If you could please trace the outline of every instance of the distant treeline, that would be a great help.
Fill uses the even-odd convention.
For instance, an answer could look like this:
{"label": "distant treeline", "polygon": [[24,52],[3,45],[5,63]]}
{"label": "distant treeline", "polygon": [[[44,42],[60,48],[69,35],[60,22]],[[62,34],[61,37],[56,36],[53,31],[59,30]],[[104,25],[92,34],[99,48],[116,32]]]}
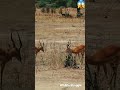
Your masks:
{"label": "distant treeline", "polygon": [[65,7],[71,7],[76,8],[77,6],[77,1],[79,0],[36,0],[36,7],[40,8],[41,7],[45,7],[58,8],[62,6]]}

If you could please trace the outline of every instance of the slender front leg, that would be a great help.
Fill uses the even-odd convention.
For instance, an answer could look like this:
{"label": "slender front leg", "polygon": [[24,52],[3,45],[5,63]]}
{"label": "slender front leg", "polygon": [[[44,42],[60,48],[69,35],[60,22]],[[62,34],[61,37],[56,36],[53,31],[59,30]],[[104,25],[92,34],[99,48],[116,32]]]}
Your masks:
{"label": "slender front leg", "polygon": [[35,54],[35,66],[36,64],[36,60],[37,54]]}
{"label": "slender front leg", "polygon": [[103,64],[103,68],[106,78],[108,78],[107,75],[107,68],[105,64]]}
{"label": "slender front leg", "polygon": [[1,90],[2,90],[2,81],[3,73],[5,65],[6,64],[2,64],[1,67]]}
{"label": "slender front leg", "polygon": [[81,52],[81,57],[82,55],[81,60],[82,65],[83,64],[84,52]]}
{"label": "slender front leg", "polygon": [[78,52],[77,56],[78,54],[79,60],[80,58],[80,54]]}
{"label": "slender front leg", "polygon": [[97,65],[96,67],[96,71],[99,76],[100,69],[100,65]]}
{"label": "slender front leg", "polygon": [[113,70],[114,74],[114,88],[116,84],[116,80],[117,74],[118,64],[116,62],[116,65]]}

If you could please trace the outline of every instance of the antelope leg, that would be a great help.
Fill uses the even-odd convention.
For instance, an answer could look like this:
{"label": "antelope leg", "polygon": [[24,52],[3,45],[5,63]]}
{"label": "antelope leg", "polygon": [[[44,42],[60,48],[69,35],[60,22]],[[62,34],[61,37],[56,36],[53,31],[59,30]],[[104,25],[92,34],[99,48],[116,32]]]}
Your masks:
{"label": "antelope leg", "polygon": [[80,60],[80,54],[78,52],[78,56]]}
{"label": "antelope leg", "polygon": [[115,75],[115,74],[114,72],[110,81],[110,85],[111,84],[113,79]]}
{"label": "antelope leg", "polygon": [[97,72],[99,75],[100,68],[99,64],[97,67]]}
{"label": "antelope leg", "polygon": [[103,68],[106,78],[108,78],[107,75],[107,68],[105,64],[103,64]]}
{"label": "antelope leg", "polygon": [[2,90],[2,81],[3,73],[5,65],[6,64],[2,64],[1,67],[1,90]]}
{"label": "antelope leg", "polygon": [[116,84],[116,73],[113,73],[112,77],[110,81],[110,85],[114,79],[114,88]]}
{"label": "antelope leg", "polygon": [[114,88],[116,84],[116,82],[117,72],[118,64],[115,68],[114,75]]}
{"label": "antelope leg", "polygon": [[114,88],[116,84],[116,76],[117,74],[115,72],[114,81]]}
{"label": "antelope leg", "polygon": [[81,64],[83,64],[83,58],[84,54],[81,53],[81,57],[82,55],[81,60]]}
{"label": "antelope leg", "polygon": [[116,60],[116,64],[115,65],[112,69],[113,69],[114,77],[114,88],[116,84],[116,79],[118,66],[118,60]]}

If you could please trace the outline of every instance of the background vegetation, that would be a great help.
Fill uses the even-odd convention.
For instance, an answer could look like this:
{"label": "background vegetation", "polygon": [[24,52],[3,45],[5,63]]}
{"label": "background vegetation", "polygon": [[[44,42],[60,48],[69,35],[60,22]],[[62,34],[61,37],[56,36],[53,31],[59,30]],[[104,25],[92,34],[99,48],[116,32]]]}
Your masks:
{"label": "background vegetation", "polygon": [[58,8],[62,6],[65,7],[72,7],[76,8],[77,6],[77,1],[79,0],[36,0],[36,5],[38,8],[43,7],[49,7]]}

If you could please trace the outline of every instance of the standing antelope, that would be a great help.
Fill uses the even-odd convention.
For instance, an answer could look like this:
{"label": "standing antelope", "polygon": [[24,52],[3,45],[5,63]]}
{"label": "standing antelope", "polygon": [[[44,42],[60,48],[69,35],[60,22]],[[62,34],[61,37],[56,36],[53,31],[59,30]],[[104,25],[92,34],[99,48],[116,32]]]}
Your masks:
{"label": "standing antelope", "polygon": [[81,45],[77,46],[74,48],[70,48],[70,43],[68,41],[66,52],[70,52],[69,51],[74,54],[80,56],[79,54],[81,54],[83,60],[83,58],[85,50],[85,45]]}
{"label": "standing antelope", "polygon": [[70,54],[72,54],[72,53],[76,55],[77,57],[77,54],[80,59],[80,53],[81,55],[81,64],[83,64],[83,60],[85,49],[85,45],[81,45],[77,46],[74,48],[70,48],[70,46],[71,42],[68,42],[66,52]]}
{"label": "standing antelope", "polygon": [[13,47],[12,46],[11,48],[9,44],[9,48],[8,50],[2,50],[4,49],[0,48],[0,56],[1,70],[1,90],[2,90],[2,81],[3,73],[6,63],[8,63],[11,59],[12,61],[13,56],[14,57],[19,61],[21,62],[21,54],[22,42],[18,33],[17,31],[17,34],[19,39],[19,43],[20,47],[18,49],[16,46],[12,36],[12,32],[11,35],[11,39]]}
{"label": "standing antelope", "polygon": [[[35,57],[36,59],[36,57],[38,53],[38,52],[43,51],[44,53],[44,42],[42,45],[39,39],[39,43],[40,47],[36,47],[35,45]],[[36,73],[38,68],[39,67],[36,67]],[[36,64],[36,60],[35,59],[35,64]]]}
{"label": "standing antelope", "polygon": [[39,43],[40,47],[36,47],[35,45],[35,58],[37,56],[38,52],[43,51],[44,53],[44,44],[45,43],[41,44],[40,40]]}
{"label": "standing antelope", "polygon": [[[119,57],[120,49],[120,47],[118,46],[112,45],[110,45],[106,47],[97,51],[96,53],[88,58],[86,58],[86,61],[88,64],[97,66],[97,70],[99,73],[100,66],[103,66],[104,72],[107,78],[107,70],[106,65],[107,63],[110,64],[113,70],[114,74],[114,79],[115,77],[114,81],[114,85],[115,85],[115,81],[117,72],[117,68],[119,63],[119,59],[120,55]],[[113,61],[112,57],[116,57],[115,61],[114,59]],[[113,78],[112,76],[112,78],[111,81]]]}
{"label": "standing antelope", "polygon": [[73,53],[79,56],[79,52],[82,56],[82,58],[83,58],[85,50],[85,45],[78,45],[80,46],[76,46],[76,47],[71,49],[72,53]]}

